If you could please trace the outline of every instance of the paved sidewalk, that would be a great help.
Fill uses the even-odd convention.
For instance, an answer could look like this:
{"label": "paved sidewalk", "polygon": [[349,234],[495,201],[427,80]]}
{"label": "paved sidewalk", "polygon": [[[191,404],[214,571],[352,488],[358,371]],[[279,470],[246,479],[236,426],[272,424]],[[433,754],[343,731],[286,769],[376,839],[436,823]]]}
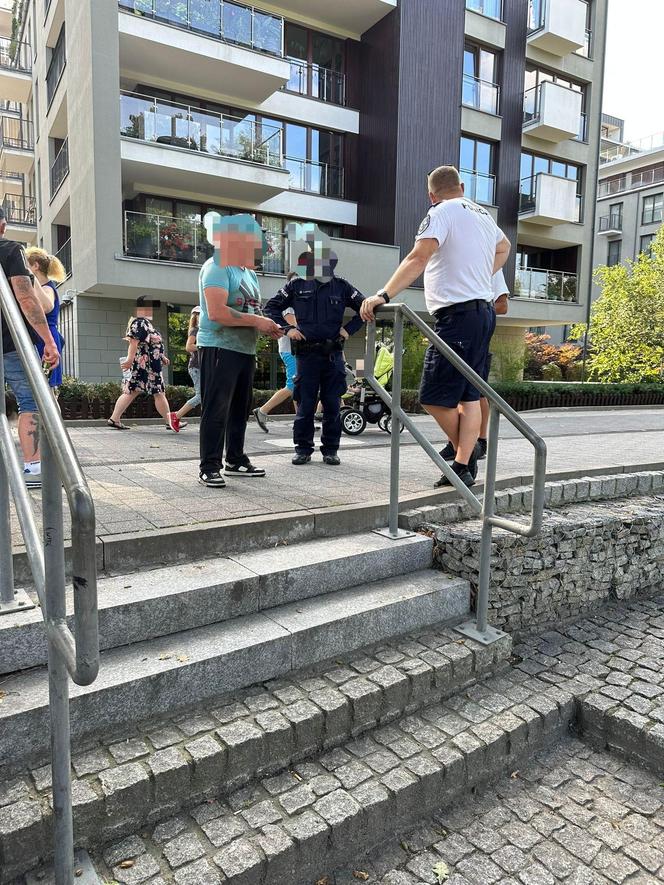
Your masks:
{"label": "paved sidewalk", "polygon": [[[197,524],[213,521],[387,500],[389,493],[389,437],[373,427],[357,438],[342,437],[342,467],[324,467],[316,453],[313,464],[298,468],[291,465],[291,421],[282,419],[272,422],[270,435],[265,435],[251,421],[246,448],[255,463],[267,469],[266,479],[230,479],[225,490],[210,490],[197,484],[198,425],[193,423],[178,436],[158,425],[136,426],[129,432],[113,431],[100,422],[98,426],[70,428],[70,434],[90,484],[96,505],[98,535],[102,536]],[[546,440],[549,448],[548,472],[621,467],[625,464],[645,464],[661,461],[664,450],[664,409],[537,412],[527,418]],[[401,492],[404,497],[431,491],[439,473],[408,433],[402,435]],[[502,422],[498,477],[524,476],[532,470],[532,449],[506,422]],[[431,440],[441,444],[441,433],[427,415],[415,419]],[[32,492],[36,512],[39,517],[40,493]],[[22,543],[14,519],[14,543]]]}

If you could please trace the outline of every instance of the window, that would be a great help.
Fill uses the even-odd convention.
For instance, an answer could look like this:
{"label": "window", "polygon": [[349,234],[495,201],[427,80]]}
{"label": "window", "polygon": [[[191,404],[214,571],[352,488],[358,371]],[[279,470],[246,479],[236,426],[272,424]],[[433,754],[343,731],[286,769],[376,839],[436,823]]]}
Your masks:
{"label": "window", "polygon": [[622,212],[623,206],[622,202],[617,204],[611,204],[609,208],[609,220],[610,228],[616,230],[622,230]]}
{"label": "window", "polygon": [[493,205],[495,200],[494,147],[492,143],[478,140],[463,135],[460,144],[460,174],[465,186],[466,195],[471,199],[479,203]]}
{"label": "window", "polygon": [[337,104],[345,104],[345,80],[344,76],[345,58],[345,43],[342,39],[314,31],[297,24],[287,22],[285,26],[285,55],[291,63],[291,72],[289,81],[286,86],[287,90]]}
{"label": "window", "polygon": [[620,263],[621,259],[621,252],[622,240],[616,240],[608,242],[608,249],[607,266],[614,266]]}
{"label": "window", "polygon": [[478,46],[466,44],[464,51],[463,74],[463,89],[462,98],[463,104],[493,114],[499,114],[499,88],[496,84],[497,76],[497,57],[495,53]]}
{"label": "window", "polygon": [[639,252],[646,254],[649,258],[652,253],[651,246],[653,241],[655,237],[655,234],[648,234],[640,237],[640,243]]}
{"label": "window", "polygon": [[644,197],[643,201],[642,220],[642,224],[662,223],[664,194],[660,193],[648,197]]}
{"label": "window", "polygon": [[586,134],[585,120],[586,98],[586,86],[555,73],[551,73],[532,65],[527,65],[525,70],[524,89],[524,119],[526,123],[538,118],[540,113],[541,93],[541,87],[543,83],[549,82],[577,93],[581,94],[581,114],[579,122],[579,127],[576,137],[580,140],[585,140]]}
{"label": "window", "polygon": [[465,5],[466,9],[497,20],[501,21],[502,0],[465,0]]}

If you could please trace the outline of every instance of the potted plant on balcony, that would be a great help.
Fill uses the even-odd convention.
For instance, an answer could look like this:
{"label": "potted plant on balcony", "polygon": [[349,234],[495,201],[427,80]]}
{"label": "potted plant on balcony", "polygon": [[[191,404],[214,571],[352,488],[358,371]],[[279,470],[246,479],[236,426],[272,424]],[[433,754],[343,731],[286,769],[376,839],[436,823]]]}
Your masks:
{"label": "potted plant on balcony", "polygon": [[155,232],[155,228],[154,224],[148,221],[137,220],[129,222],[127,226],[127,240],[126,247],[129,254],[149,258],[153,256],[154,252],[154,248],[153,237]]}
{"label": "potted plant on balcony", "polygon": [[160,257],[167,260],[171,260],[192,263],[193,259],[193,247],[191,242],[183,233],[177,221],[174,220],[160,229]]}

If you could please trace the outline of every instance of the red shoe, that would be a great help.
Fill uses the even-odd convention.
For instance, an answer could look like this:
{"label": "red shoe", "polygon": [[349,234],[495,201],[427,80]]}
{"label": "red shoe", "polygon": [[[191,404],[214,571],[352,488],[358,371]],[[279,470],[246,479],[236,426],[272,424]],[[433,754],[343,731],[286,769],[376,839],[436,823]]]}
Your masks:
{"label": "red shoe", "polygon": [[169,413],[170,425],[170,429],[177,433],[180,432],[181,426],[182,426],[180,420],[175,412]]}

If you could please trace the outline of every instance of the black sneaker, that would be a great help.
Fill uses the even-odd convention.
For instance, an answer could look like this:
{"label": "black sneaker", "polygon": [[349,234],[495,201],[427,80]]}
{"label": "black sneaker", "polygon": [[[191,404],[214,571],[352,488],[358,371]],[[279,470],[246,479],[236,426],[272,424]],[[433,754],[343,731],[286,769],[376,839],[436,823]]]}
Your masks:
{"label": "black sneaker", "polygon": [[339,466],[341,463],[340,458],[336,455],[323,455],[323,462],[328,465],[333,466]]}
{"label": "black sneaker", "polygon": [[265,477],[266,473],[263,468],[258,468],[253,465],[248,460],[238,465],[231,465],[226,463],[224,472],[225,476],[242,477]]}
{"label": "black sneaker", "polygon": [[472,454],[469,461],[468,468],[467,468],[471,475],[474,480],[477,477],[478,469],[478,463],[480,458],[481,448],[479,441],[476,444]]}
{"label": "black sneaker", "polygon": [[253,409],[253,415],[258,425],[265,433],[270,433],[267,425],[267,415],[262,412],[260,408]]}
{"label": "black sneaker", "polygon": [[201,472],[199,475],[199,483],[211,488],[224,488],[226,484],[224,479],[219,471],[212,471],[210,472]]}
{"label": "black sneaker", "polygon": [[451,442],[449,440],[446,445],[439,453],[443,459],[448,462],[453,462],[455,457],[456,452]]}
{"label": "black sneaker", "polygon": [[309,463],[311,460],[311,455],[301,454],[296,453],[292,459],[292,465],[300,466]]}
{"label": "black sneaker", "polygon": [[[466,486],[470,488],[475,484],[475,479],[471,471],[467,465],[458,464],[455,460],[452,464],[452,469]],[[434,488],[439,488],[444,486],[451,485],[451,483],[445,475],[442,475],[440,479],[434,484]]]}
{"label": "black sneaker", "polygon": [[477,444],[479,447],[479,451],[478,460],[482,460],[486,458],[488,443],[487,439],[483,438],[479,438]]}

